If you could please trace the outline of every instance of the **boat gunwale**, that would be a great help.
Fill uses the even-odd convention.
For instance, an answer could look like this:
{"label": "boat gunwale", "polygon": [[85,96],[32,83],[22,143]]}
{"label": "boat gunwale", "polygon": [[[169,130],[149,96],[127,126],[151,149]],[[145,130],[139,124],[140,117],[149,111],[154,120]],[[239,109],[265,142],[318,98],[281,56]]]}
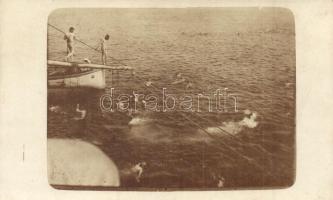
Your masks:
{"label": "boat gunwale", "polygon": [[87,71],[83,72],[70,74],[60,75],[53,75],[55,76],[49,75],[47,76],[48,80],[55,80],[60,79],[71,78],[75,78],[86,75],[97,72],[102,71],[104,70],[102,69],[94,69]]}
{"label": "boat gunwale", "polygon": [[51,67],[57,68],[58,67],[70,67],[85,68],[100,69],[117,70],[133,70],[133,68],[129,66],[126,65],[114,67],[110,66],[97,64],[87,63],[69,62],[56,61],[52,60],[48,60],[47,63],[48,66]]}

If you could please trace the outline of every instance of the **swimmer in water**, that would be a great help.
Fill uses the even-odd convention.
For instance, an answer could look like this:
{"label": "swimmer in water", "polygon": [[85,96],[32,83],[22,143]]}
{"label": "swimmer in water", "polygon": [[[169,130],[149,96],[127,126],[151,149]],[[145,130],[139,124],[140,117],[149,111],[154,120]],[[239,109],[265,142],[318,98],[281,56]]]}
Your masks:
{"label": "swimmer in water", "polygon": [[120,102],[116,103],[118,109],[123,110],[127,109],[126,108],[124,103],[123,102]]}
{"label": "swimmer in water", "polygon": [[80,113],[80,117],[76,117],[73,119],[77,120],[80,120],[85,119],[86,115],[86,110],[81,110],[79,104],[77,104],[76,111],[78,113]]}
{"label": "swimmer in water", "polygon": [[143,168],[146,166],[146,162],[142,161],[144,162],[140,162],[133,167],[132,170],[136,175],[136,181],[139,182],[140,182],[140,179],[143,172]]}
{"label": "swimmer in water", "polygon": [[182,77],[182,73],[178,72],[176,75],[176,78],[181,78]]}
{"label": "swimmer in water", "polygon": [[49,110],[52,112],[58,113],[60,110],[60,106],[52,106],[54,105],[50,106]]}
{"label": "swimmer in water", "polygon": [[217,187],[220,188],[224,187],[225,180],[224,177],[220,176],[218,178],[218,182]]}
{"label": "swimmer in water", "polygon": [[75,31],[74,27],[70,27],[69,30],[69,32],[64,35],[64,40],[66,40],[67,46],[67,52],[66,61],[68,62],[73,60],[74,52],[74,40],[77,39],[75,34],[74,31]]}
{"label": "swimmer in water", "polygon": [[152,82],[149,78],[149,80],[145,82],[145,85],[148,87],[152,85]]}
{"label": "swimmer in water", "polygon": [[68,114],[59,106],[55,105],[56,106],[51,105],[49,109],[49,111],[56,113],[64,114]]}
{"label": "swimmer in water", "polygon": [[73,118],[76,122],[73,124],[74,130],[74,137],[78,136],[80,137],[84,136],[86,131],[87,125],[86,117],[87,115],[87,111],[84,109],[80,108],[80,106],[81,105],[77,104],[75,112],[79,114]]}
{"label": "swimmer in water", "polygon": [[182,83],[186,81],[187,80],[183,77],[182,73],[177,73],[176,76],[176,80],[171,83],[173,85]]}

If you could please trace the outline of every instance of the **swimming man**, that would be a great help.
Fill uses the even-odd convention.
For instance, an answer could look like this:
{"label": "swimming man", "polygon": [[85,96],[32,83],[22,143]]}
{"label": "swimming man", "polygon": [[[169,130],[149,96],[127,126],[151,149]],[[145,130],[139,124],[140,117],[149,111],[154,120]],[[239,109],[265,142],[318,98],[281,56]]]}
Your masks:
{"label": "swimming man", "polygon": [[132,166],[132,171],[136,174],[136,178],[135,176],[137,182],[140,182],[140,179],[143,172],[143,168],[146,166],[146,162],[142,161],[144,162],[140,162],[133,167]]}

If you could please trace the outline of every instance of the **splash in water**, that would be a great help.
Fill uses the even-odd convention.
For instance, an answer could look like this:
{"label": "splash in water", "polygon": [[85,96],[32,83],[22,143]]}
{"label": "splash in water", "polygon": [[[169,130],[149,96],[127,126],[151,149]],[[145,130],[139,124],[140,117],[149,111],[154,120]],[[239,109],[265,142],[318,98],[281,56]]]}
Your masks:
{"label": "splash in water", "polygon": [[[246,116],[240,121],[236,121],[223,122],[221,126],[213,127],[209,127],[205,130],[208,132],[212,134],[223,134],[223,131],[225,131],[231,134],[235,134],[234,135],[239,133],[245,128],[249,128],[251,129],[256,127],[257,126],[259,122],[255,120],[257,119],[257,113],[255,112],[253,112],[249,115],[251,116]],[[248,113],[248,110],[245,112]]]}
{"label": "splash in water", "polygon": [[57,105],[52,105],[49,107],[49,111],[54,113],[63,114],[67,114],[61,106]]}
{"label": "splash in water", "polygon": [[144,125],[152,121],[151,119],[138,117],[134,117],[128,124],[132,126],[143,125]]}

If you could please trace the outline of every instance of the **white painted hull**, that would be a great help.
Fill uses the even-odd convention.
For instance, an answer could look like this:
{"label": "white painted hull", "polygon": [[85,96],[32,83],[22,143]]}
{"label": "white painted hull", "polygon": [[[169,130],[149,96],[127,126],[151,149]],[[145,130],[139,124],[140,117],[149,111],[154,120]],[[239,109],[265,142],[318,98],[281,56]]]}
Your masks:
{"label": "white painted hull", "polygon": [[96,146],[85,141],[74,139],[57,139],[53,138],[47,140],[47,171],[49,183],[54,186],[83,186],[116,187],[120,186],[120,177],[118,168],[112,160]]}
{"label": "white painted hull", "polygon": [[105,70],[101,69],[93,69],[93,70],[75,74],[67,75],[50,76],[48,79],[48,88],[88,88],[103,89],[106,87],[105,78]]}

